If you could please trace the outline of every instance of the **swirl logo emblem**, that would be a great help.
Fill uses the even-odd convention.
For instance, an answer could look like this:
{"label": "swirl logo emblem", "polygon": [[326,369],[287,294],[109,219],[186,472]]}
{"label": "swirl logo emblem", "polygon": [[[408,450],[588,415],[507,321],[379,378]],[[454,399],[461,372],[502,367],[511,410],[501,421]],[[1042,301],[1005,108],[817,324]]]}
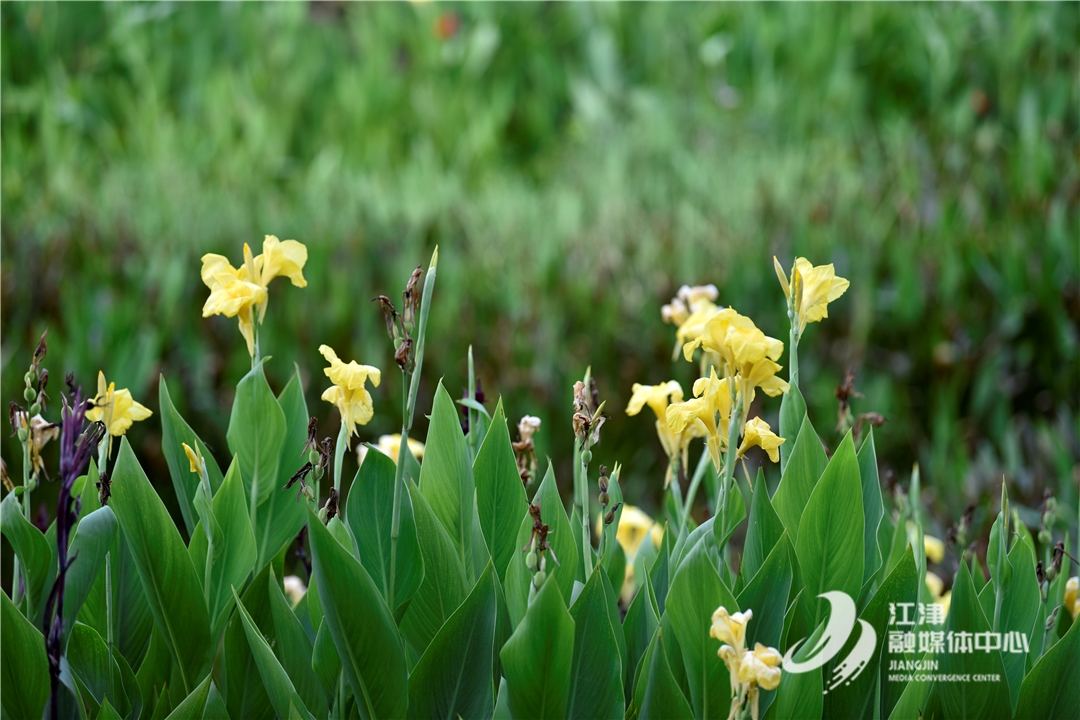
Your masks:
{"label": "swirl logo emblem", "polygon": [[[856,606],[851,597],[844,592],[830,591],[817,596],[828,601],[831,608],[829,619],[822,635],[810,652],[807,660],[800,662],[794,661],[794,654],[806,639],[801,640],[790,647],[784,657],[783,668],[785,672],[801,673],[813,671],[823,666],[840,653],[854,630],[856,619]],[[828,692],[843,684],[850,684],[866,667],[875,650],[877,638],[874,628],[864,620],[858,620],[862,630],[858,640],[846,658],[835,667],[832,680],[824,692]]]}

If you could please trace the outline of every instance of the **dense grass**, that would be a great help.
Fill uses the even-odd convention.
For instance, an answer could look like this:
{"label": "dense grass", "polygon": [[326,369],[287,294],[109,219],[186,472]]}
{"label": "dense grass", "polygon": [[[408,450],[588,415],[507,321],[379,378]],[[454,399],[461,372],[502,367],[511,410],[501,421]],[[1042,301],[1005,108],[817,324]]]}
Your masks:
{"label": "dense grass", "polygon": [[[224,453],[224,399],[249,363],[233,321],[200,318],[199,255],[213,250],[239,260],[241,243],[271,233],[308,243],[307,290],[274,285],[263,342],[277,388],[297,361],[327,435],[337,418],[322,402],[320,342],[387,371],[369,438],[398,427],[397,378],[372,295],[394,295],[437,242],[442,260],[424,377],[461,389],[470,342],[488,398],[503,394],[512,417],[532,412],[545,420],[538,448],[556,459],[569,484],[571,384],[590,363],[612,411],[597,458],[625,463],[629,498],[654,509],[664,465],[650,419],[622,415],[632,382],[693,381],[689,363],[670,364],[673,329],[660,323],[659,308],[681,283],[717,283],[722,299],[784,339],[787,323],[770,258],[832,262],[853,285],[826,322],[809,330],[801,352],[803,385],[818,428],[831,427],[833,389],[849,366],[865,396],[855,406],[889,418],[877,436],[879,455],[903,482],[917,460],[939,526],[1007,478],[1020,505],[1037,506],[1046,488],[1075,504],[1080,455],[1078,327],[1080,323],[1079,10],[1077,5],[355,5],[49,5],[4,3],[2,16],[3,398],[14,398],[38,333],[49,326],[49,368],[92,386],[99,368],[155,408],[157,374],[163,371],[182,410]],[[130,433],[146,464],[165,476],[153,420]],[[5,439],[4,457],[16,458],[16,444]],[[775,423],[775,400],[762,413]]]}

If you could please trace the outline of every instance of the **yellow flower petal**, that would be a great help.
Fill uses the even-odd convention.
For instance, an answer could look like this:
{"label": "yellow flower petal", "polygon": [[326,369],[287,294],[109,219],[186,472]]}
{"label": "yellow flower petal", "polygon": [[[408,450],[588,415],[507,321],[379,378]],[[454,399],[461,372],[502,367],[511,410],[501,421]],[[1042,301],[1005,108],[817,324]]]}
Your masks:
{"label": "yellow flower petal", "polygon": [[115,390],[115,383],[110,383],[106,387],[104,373],[99,371],[98,393],[92,401],[93,407],[87,410],[86,418],[94,422],[100,421],[104,423],[108,432],[113,436],[119,436],[124,435],[134,422],[149,418],[153,414],[150,410],[133,399],[128,389]]}
{"label": "yellow flower petal", "polygon": [[743,439],[738,449],[738,457],[742,456],[750,447],[757,446],[766,451],[771,461],[775,463],[779,461],[779,448],[786,440],[774,434],[767,423],[760,418],[753,418],[745,424]]}
{"label": "yellow flower petal", "polygon": [[836,276],[833,264],[814,266],[804,258],[796,258],[793,277],[797,277],[800,286],[796,295],[801,299],[797,309],[800,325],[799,332],[802,333],[807,323],[816,322],[828,317],[827,306],[845,293],[849,286],[849,280]]}
{"label": "yellow flower petal", "polygon": [[942,540],[929,535],[924,535],[924,548],[926,556],[934,563],[937,564],[942,562],[945,554],[945,546]]}

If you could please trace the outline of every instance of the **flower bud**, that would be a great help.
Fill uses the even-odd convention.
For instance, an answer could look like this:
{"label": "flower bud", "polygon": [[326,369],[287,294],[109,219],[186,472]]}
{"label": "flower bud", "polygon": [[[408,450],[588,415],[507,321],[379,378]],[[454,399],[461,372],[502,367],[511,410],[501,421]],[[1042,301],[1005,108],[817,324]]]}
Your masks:
{"label": "flower bud", "polygon": [[19,440],[24,443],[27,441],[28,436],[28,432],[26,428],[20,427],[17,432]]}
{"label": "flower bud", "polygon": [[41,410],[41,406],[39,402],[35,402],[31,407],[29,411],[30,415],[33,416],[40,414]]}
{"label": "flower bud", "polygon": [[545,571],[541,570],[534,575],[533,582],[534,587],[538,590],[541,588],[546,579],[546,575]]}
{"label": "flower bud", "polygon": [[1044,528],[1039,531],[1038,535],[1038,539],[1041,544],[1045,544],[1047,545],[1051,543],[1052,539],[1051,533],[1046,529]]}
{"label": "flower bud", "polygon": [[32,385],[33,377],[32,373],[28,372],[24,375],[24,380],[27,387],[29,387]]}
{"label": "flower bud", "polygon": [[305,484],[302,488],[302,492],[308,501],[314,501],[315,497],[314,493],[311,487]]}
{"label": "flower bud", "polygon": [[526,562],[527,568],[531,570],[535,570],[537,566],[537,556],[536,552],[530,550],[526,557]]}
{"label": "flower bud", "polygon": [[24,391],[24,397],[27,402],[32,402],[36,399],[37,395],[36,391],[34,390],[28,385]]}
{"label": "flower bud", "polygon": [[587,464],[591,462],[592,458],[592,453],[590,449],[586,448],[581,451],[580,459],[582,463]]}
{"label": "flower bud", "polygon": [[599,494],[599,501],[602,506],[607,506],[610,500],[610,495],[606,491]]}

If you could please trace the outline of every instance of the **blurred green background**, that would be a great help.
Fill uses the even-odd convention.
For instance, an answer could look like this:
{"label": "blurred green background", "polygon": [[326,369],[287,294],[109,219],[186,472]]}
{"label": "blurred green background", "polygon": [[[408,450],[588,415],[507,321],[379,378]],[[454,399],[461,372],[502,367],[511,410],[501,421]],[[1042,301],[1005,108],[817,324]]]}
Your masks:
{"label": "blurred green background", "polygon": [[[373,295],[399,296],[409,272],[439,245],[441,258],[429,339],[422,410],[439,376],[460,397],[471,343],[488,401],[503,395],[510,416],[540,415],[539,455],[551,454],[564,485],[571,484],[571,386],[590,363],[611,415],[595,457],[624,463],[628,500],[656,511],[665,466],[651,417],[623,415],[633,382],[693,381],[693,366],[670,361],[675,329],[661,323],[659,309],[682,284],[716,283],[721,298],[786,342],[786,315],[771,256],[835,263],[852,288],[805,337],[801,351],[803,389],[819,432],[835,447],[836,387],[848,367],[856,373],[855,412],[878,411],[889,420],[875,435],[880,459],[903,483],[917,460],[938,534],[972,501],[994,498],[1004,475],[1013,500],[1034,509],[1048,488],[1075,507],[1080,468],[1080,112],[1080,5],[1013,5],[347,4],[2,4],[2,392],[15,400],[36,339],[47,326],[54,399],[68,370],[91,389],[99,368],[155,411],[157,375],[164,372],[179,408],[224,460],[229,401],[249,361],[234,320],[201,318],[200,255],[216,251],[239,263],[243,241],[258,249],[266,232],[308,244],[307,290],[275,282],[261,341],[272,385],[279,389],[298,362],[312,411],[333,434],[338,415],[324,402],[320,342],[385,371],[365,440],[400,428],[399,380]],[[156,417],[128,434],[163,495],[171,495]],[[756,409],[775,427],[780,401],[763,400]],[[2,453],[17,474],[17,445],[5,438]]]}

